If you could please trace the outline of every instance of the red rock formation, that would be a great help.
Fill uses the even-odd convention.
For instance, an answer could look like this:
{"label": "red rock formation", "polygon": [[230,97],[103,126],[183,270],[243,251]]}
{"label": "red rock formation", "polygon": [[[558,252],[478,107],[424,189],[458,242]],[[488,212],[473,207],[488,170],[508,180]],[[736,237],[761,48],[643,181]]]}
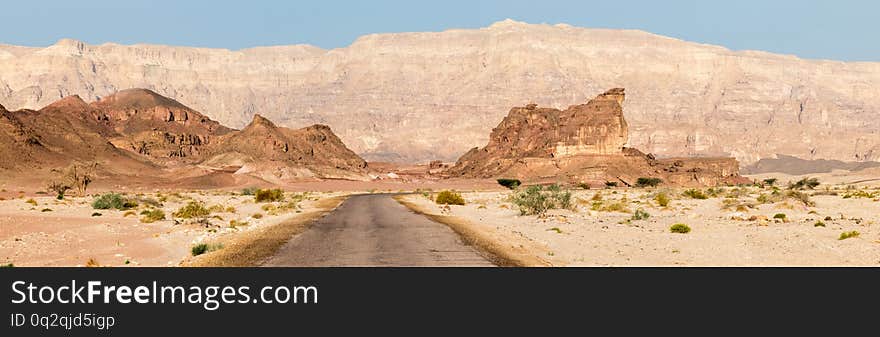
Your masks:
{"label": "red rock formation", "polygon": [[724,183],[741,182],[737,161],[733,158],[681,159],[659,160],[638,150],[624,147],[628,139],[628,130],[622,108],[625,97],[624,89],[612,89],[585,104],[572,106],[563,111],[531,105],[512,109],[509,114],[492,132],[489,143],[483,148],[474,148],[464,155],[447,173],[454,176],[475,177],[508,177],[526,180],[562,180],[600,185],[609,180],[632,186],[639,177],[658,177],[669,183],[680,185],[714,185]]}

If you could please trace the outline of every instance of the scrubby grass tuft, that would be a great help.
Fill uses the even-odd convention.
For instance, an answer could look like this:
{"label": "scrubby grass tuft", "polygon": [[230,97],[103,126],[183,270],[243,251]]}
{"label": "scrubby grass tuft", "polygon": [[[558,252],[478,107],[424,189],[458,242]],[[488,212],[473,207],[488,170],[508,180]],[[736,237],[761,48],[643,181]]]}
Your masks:
{"label": "scrubby grass tuft", "polygon": [[93,200],[92,205],[93,209],[100,209],[104,210],[111,209],[122,210],[126,210],[137,207],[139,205],[136,201],[129,199],[124,196],[120,194],[114,193],[106,193],[99,196]]}
{"label": "scrubby grass tuft", "polygon": [[252,196],[260,189],[253,187],[248,187],[243,189],[242,188],[241,194],[247,196]]}
{"label": "scrubby grass tuft", "polygon": [[540,215],[551,209],[570,209],[572,206],[571,193],[567,191],[563,191],[559,185],[554,184],[547,187],[537,185],[531,186],[511,196],[511,201],[518,206],[522,215]]}
{"label": "scrubby grass tuft", "polygon": [[197,218],[205,218],[212,213],[205,207],[204,203],[195,201],[190,201],[187,205],[182,207],[172,214],[176,218],[190,219]]}
{"label": "scrubby grass tuft", "polygon": [[223,244],[210,244],[203,243],[195,245],[191,248],[191,256],[198,256],[210,252],[218,250],[223,248]]}
{"label": "scrubby grass tuft", "polygon": [[837,240],[843,240],[857,237],[861,234],[857,231],[851,231],[849,232],[845,232],[841,233],[839,239]]}
{"label": "scrubby grass tuft", "polygon": [[517,179],[509,179],[504,178],[500,179],[497,179],[498,184],[507,188],[513,190],[517,188],[522,185],[521,181]]}
{"label": "scrubby grass tuft", "polygon": [[650,218],[650,214],[647,212],[641,209],[637,209],[634,213],[631,219],[632,220],[636,221],[643,220]]}
{"label": "scrubby grass tuft", "polygon": [[435,204],[448,205],[465,205],[465,201],[463,197],[462,197],[460,193],[453,191],[445,190],[440,192],[439,192],[435,199]]}
{"label": "scrubby grass tuft", "polygon": [[37,201],[32,198],[29,199],[25,201],[25,202],[34,206],[37,206],[38,205]]}
{"label": "scrubby grass tuft", "polygon": [[85,264],[85,267],[99,267],[101,266],[99,262],[94,258],[90,258]]}
{"label": "scrubby grass tuft", "polygon": [[668,195],[664,192],[661,192],[656,195],[654,199],[658,204],[659,206],[663,207],[667,207],[670,203],[670,199]]}
{"label": "scrubby grass tuft", "polygon": [[638,178],[636,183],[636,187],[655,187],[661,184],[662,183],[662,179],[649,177],[641,177],[639,178]]}
{"label": "scrubby grass tuft", "polygon": [[268,202],[278,202],[284,200],[284,192],[280,189],[268,189],[264,190],[260,189],[255,192],[255,202],[261,203]]}
{"label": "scrubby grass tuft", "polygon": [[692,199],[696,199],[703,200],[708,199],[708,197],[702,190],[696,189],[689,189],[687,190],[686,190],[682,193],[683,195]]}
{"label": "scrubby grass tuft", "polygon": [[672,233],[685,234],[690,232],[692,229],[688,226],[684,224],[678,223],[680,224],[675,224],[670,227],[670,232]]}
{"label": "scrubby grass tuft", "polygon": [[815,178],[805,178],[795,182],[789,184],[788,188],[792,190],[814,189],[820,185],[819,179]]}
{"label": "scrubby grass tuft", "polygon": [[165,212],[161,209],[152,209],[148,210],[145,210],[140,213],[142,216],[140,220],[143,223],[153,223],[158,221],[165,220],[166,216]]}
{"label": "scrubby grass tuft", "polygon": [[826,227],[826,224],[822,221],[817,221],[814,225],[814,227]]}
{"label": "scrubby grass tuft", "polygon": [[783,213],[778,213],[773,216],[774,220],[775,219],[785,220],[787,217],[787,215]]}

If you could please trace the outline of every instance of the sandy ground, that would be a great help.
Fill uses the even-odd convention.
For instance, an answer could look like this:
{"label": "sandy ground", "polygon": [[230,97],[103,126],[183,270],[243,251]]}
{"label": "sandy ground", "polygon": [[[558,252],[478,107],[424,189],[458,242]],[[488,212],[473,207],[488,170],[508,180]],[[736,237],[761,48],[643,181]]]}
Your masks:
{"label": "sandy ground", "polygon": [[[160,200],[166,199],[161,207],[166,214],[166,220],[150,223],[142,223],[138,214],[146,207],[142,204],[132,212],[112,210],[96,210],[91,207],[92,197],[67,197],[62,202],[48,196],[28,196],[17,191],[5,191],[0,196],[0,215],[0,263],[18,266],[83,266],[92,258],[103,266],[175,266],[191,255],[191,249],[194,244],[219,242],[282,222],[289,221],[312,211],[320,200],[345,194],[312,192],[305,195],[298,208],[273,214],[262,209],[265,204],[255,204],[252,196],[235,195],[238,192],[214,191],[145,193],[137,197]],[[172,213],[191,200],[202,201],[208,206],[217,205],[223,208],[212,213],[208,226],[180,219],[173,219]],[[247,225],[230,227],[231,220],[248,223]],[[259,220],[254,214],[263,214]],[[287,192],[288,197],[294,196],[292,192]],[[36,204],[27,203],[31,198]]]}
{"label": "sandy ground", "polygon": [[[432,214],[465,219],[473,229],[508,241],[502,244],[531,248],[535,255],[557,266],[879,266],[880,259],[880,201],[868,198],[844,198],[845,186],[837,186],[838,195],[813,195],[814,207],[807,207],[791,200],[770,204],[763,204],[740,211],[723,209],[723,201],[732,188],[718,196],[703,200],[691,199],[681,195],[682,190],[665,190],[673,199],[668,207],[659,207],[652,196],[661,190],[629,189],[574,191],[575,210],[552,210],[544,216],[521,216],[517,206],[508,201],[509,192],[475,192],[462,194],[468,203],[464,206],[440,207],[430,200],[431,195],[408,195],[405,200]],[[625,199],[627,213],[594,211],[592,199],[596,193],[601,193],[603,205],[613,204]],[[736,199],[754,204],[758,194],[770,191],[753,188]],[[687,224],[693,230],[686,234],[671,233],[670,226],[678,223]],[[647,220],[632,220],[632,211],[640,208],[651,215]],[[839,241],[842,232],[858,231],[860,236]],[[772,219],[778,213],[786,214],[786,221]],[[807,193],[830,194],[834,191],[814,191]],[[815,227],[817,221],[822,221],[826,227]]]}

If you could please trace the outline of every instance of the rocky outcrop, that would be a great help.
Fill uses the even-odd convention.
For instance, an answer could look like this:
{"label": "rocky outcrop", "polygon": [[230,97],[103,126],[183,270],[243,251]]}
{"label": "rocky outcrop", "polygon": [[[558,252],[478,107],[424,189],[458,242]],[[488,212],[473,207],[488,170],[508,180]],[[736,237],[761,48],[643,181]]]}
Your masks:
{"label": "rocky outcrop", "polygon": [[668,184],[709,186],[727,183],[746,182],[739,175],[739,165],[735,158],[688,158],[658,159],[654,156],[626,146],[628,139],[628,130],[623,111],[625,92],[620,88],[607,91],[585,104],[572,106],[565,110],[538,107],[532,104],[523,108],[513,108],[509,114],[493,131],[486,147],[473,149],[460,158],[454,167],[445,172],[451,176],[489,178],[500,177],[515,178],[532,182],[545,180],[584,183],[599,186],[611,181],[632,187],[642,177],[660,178]]}
{"label": "rocky outcrop", "polygon": [[10,112],[0,108],[0,171],[12,172],[63,167],[74,162],[100,163],[102,167],[119,174],[147,174],[163,168],[185,169],[200,166],[208,168],[247,167],[240,173],[253,175],[280,183],[287,179],[312,178],[357,178],[366,169],[366,162],[349,149],[326,125],[316,125],[296,130],[276,126],[270,121],[256,114],[249,126],[240,131],[228,128],[192,109],[148,90],[127,90],[90,104],[76,96],[69,96],[55,102],[38,111],[26,110]]}
{"label": "rocky outcrop", "polygon": [[805,159],[833,159],[845,161],[880,160],[880,119],[873,118],[880,109],[880,63],[806,60],[790,56],[750,51],[732,51],[721,47],[683,41],[634,30],[589,29],[562,25],[540,25],[506,21],[481,29],[420,33],[376,34],[360,37],[350,46],[329,51],[302,45],[234,50],[141,45],[91,45],[67,39],[47,48],[0,46],[0,103],[10,109],[39,108],[64,96],[77,94],[89,101],[108,96],[123,88],[142,87],[181,101],[230,127],[243,128],[257,112],[285,127],[298,128],[314,124],[330,124],[351,149],[372,161],[425,162],[434,158],[452,162],[473,146],[486,144],[492,126],[497,125],[510,107],[533,102],[540,106],[562,108],[573,102],[585,101],[611,87],[626,87],[631,97],[625,107],[631,135],[629,145],[662,156],[734,156],[746,165],[783,153]]}

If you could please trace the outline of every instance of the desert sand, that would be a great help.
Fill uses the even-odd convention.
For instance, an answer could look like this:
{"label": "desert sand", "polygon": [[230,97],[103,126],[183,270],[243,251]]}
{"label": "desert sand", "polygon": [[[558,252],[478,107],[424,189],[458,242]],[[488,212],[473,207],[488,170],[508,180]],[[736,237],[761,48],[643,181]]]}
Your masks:
{"label": "desert sand", "polygon": [[[294,209],[273,212],[262,208],[268,205],[281,205],[285,202],[267,203],[255,203],[253,197],[234,191],[210,191],[133,193],[128,196],[161,201],[167,219],[143,224],[140,213],[145,208],[144,203],[128,211],[92,209],[93,197],[67,197],[61,201],[49,196],[33,196],[6,191],[0,203],[0,263],[18,266],[85,266],[91,260],[101,266],[175,266],[190,258],[192,246],[202,243],[217,246],[272,226],[283,225],[324,206],[320,201],[348,194],[315,192],[287,193],[287,199],[304,198]],[[194,223],[185,219],[174,219],[173,213],[190,201],[201,201],[207,206],[218,206],[207,219],[208,224]],[[231,225],[232,221],[238,222],[236,226]]]}
{"label": "desert sand", "polygon": [[[879,266],[880,259],[880,203],[876,197],[847,197],[861,192],[880,195],[875,187],[836,185],[808,191],[815,206],[808,207],[793,199],[765,204],[755,201],[761,193],[771,193],[771,189],[754,187],[742,188],[728,187],[705,200],[692,199],[682,195],[683,189],[610,189],[573,191],[575,206],[572,210],[551,210],[543,216],[524,216],[508,199],[512,192],[504,191],[462,193],[467,203],[463,206],[439,206],[432,201],[433,193],[409,195],[402,199],[424,212],[446,217],[490,238],[497,238],[504,247],[527,247],[535,257],[555,266]],[[595,211],[593,204],[598,193],[601,205],[612,205],[623,201],[625,212]],[[653,196],[663,191],[672,199],[667,207],[658,206]],[[692,229],[688,234],[671,233],[670,226],[679,223],[685,224]],[[734,205],[752,204],[755,208],[725,209],[724,204],[727,199],[738,201]],[[633,220],[633,211],[638,209],[651,215],[646,220]],[[841,233],[859,231],[858,237],[840,240]],[[785,220],[773,218],[778,214],[785,214]]]}

